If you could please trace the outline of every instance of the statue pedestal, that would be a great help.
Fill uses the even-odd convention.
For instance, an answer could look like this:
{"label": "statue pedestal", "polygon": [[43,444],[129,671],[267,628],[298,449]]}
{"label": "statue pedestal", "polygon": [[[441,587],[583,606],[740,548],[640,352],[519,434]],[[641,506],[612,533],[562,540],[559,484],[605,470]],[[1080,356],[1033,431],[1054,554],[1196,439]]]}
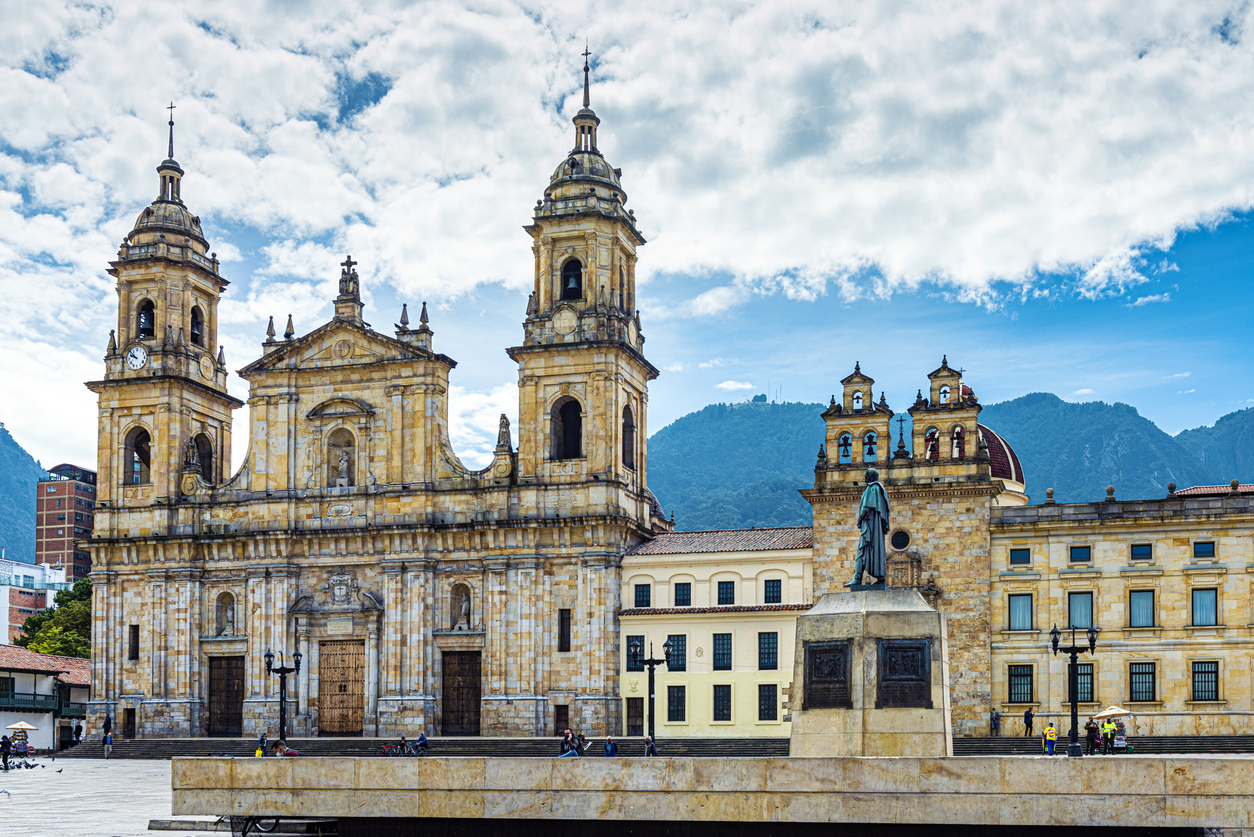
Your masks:
{"label": "statue pedestal", "polygon": [[798,619],[791,705],[792,725],[790,755],[796,757],[903,756],[920,757],[951,756],[953,751],[948,671],[948,653],[945,617],[930,606],[916,590],[877,589],[829,594]]}

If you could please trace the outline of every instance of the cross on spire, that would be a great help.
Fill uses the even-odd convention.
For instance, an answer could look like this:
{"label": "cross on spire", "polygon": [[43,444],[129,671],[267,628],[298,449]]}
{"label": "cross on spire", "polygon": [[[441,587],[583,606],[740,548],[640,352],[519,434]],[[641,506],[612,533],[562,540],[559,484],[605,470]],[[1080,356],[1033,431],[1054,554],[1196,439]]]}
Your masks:
{"label": "cross on spire", "polygon": [[585,58],[585,63],[583,68],[585,77],[584,84],[583,107],[586,108],[590,107],[589,65],[588,60],[590,53],[587,41],[585,47],[585,51],[583,55]]}
{"label": "cross on spire", "polygon": [[173,119],[173,110],[176,108],[171,101],[170,105],[166,108],[170,111],[169,122],[168,121],[169,128],[168,159],[174,159],[173,140],[173,128],[174,124]]}
{"label": "cross on spire", "polygon": [[345,274],[351,273],[353,267],[359,264],[352,259],[351,255],[347,255],[345,261],[340,264],[344,269]]}

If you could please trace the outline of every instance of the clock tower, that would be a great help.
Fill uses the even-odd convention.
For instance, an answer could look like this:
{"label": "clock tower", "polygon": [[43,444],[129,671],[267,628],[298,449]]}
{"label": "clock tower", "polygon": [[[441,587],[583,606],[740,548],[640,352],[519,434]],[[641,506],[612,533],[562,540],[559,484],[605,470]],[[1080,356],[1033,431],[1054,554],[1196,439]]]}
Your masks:
{"label": "clock tower", "polygon": [[155,201],[143,210],[107,271],[117,279],[118,321],[109,338],[104,379],[86,384],[99,395],[98,534],[118,526],[118,515],[106,510],[166,505],[189,493],[225,480],[230,463],[231,411],[243,403],[227,394],[225,357],[216,342],[218,301],[228,282],[220,276],[217,255],[209,252],[198,217],[189,212],[180,196],[183,171],[174,158],[172,116],[167,157],[157,168],[160,191]]}

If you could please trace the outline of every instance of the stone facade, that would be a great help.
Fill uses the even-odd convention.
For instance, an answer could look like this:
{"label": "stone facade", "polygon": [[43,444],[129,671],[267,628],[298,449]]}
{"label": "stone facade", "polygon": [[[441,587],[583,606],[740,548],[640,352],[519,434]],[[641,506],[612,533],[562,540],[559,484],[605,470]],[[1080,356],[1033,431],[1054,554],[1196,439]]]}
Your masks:
{"label": "stone facade", "polygon": [[[118,280],[119,322],[108,349],[105,378],[88,384],[100,396],[99,499],[93,544],[93,730],[107,714],[140,736],[274,733],[279,678],[267,675],[263,654],[301,652],[304,663],[289,692],[291,726],[297,734],[448,734],[451,713],[460,734],[550,734],[557,705],[583,729],[618,733],[618,601],[622,555],[668,526],[645,483],[647,384],[658,372],[645,358],[634,298],[636,248],[643,244],[614,170],[596,147],[597,124],[586,105],[575,118],[576,147],[559,166],[534,213],[535,288],[527,308],[522,344],[507,350],[520,367],[519,447],[503,415],[494,460],[481,471],[464,466],[449,444],[447,387],[454,360],[434,350],[425,304],[415,330],[404,310],[393,337],[364,324],[356,262],[344,260],[333,320],[299,337],[289,319],[282,340],[271,326],[260,357],[239,372],[250,384],[248,449],[241,469],[229,475],[233,410],[242,404],[226,393],[224,353],[214,353],[218,299],[226,286],[195,218],[181,202],[182,170],[170,155],[159,167],[161,195],[141,216],[109,270]],[[559,621],[569,626],[569,648],[558,649]],[[443,668],[457,663],[456,690]]]}

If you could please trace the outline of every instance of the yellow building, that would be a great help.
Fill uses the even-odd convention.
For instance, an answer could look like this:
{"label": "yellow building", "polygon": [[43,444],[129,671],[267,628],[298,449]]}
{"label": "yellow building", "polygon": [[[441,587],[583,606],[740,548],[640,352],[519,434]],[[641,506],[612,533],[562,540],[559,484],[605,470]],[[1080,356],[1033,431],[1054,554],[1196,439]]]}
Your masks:
{"label": "yellow building", "polygon": [[620,657],[624,728],[628,735],[641,735],[648,727],[648,674],[630,653],[633,642],[640,642],[646,657],[664,658],[664,645],[670,641],[669,664],[656,667],[655,730],[658,736],[787,737],[790,733],[787,700],[791,683],[796,617],[812,604],[811,533],[810,527],[664,533],[630,551],[623,559]]}

